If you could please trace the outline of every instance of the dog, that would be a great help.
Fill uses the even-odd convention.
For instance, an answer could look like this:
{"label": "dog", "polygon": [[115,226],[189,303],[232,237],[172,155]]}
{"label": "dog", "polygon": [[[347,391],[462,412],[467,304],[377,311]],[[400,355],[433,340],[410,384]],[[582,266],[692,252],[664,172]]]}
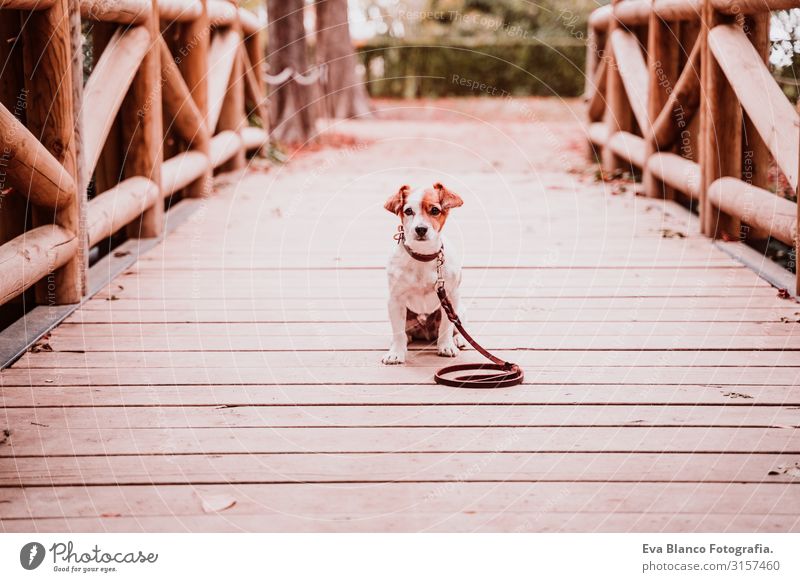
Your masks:
{"label": "dog", "polygon": [[385,209],[399,217],[402,225],[397,247],[390,259],[387,268],[389,292],[388,312],[392,330],[390,350],[381,358],[384,365],[404,364],[409,341],[416,339],[431,341],[436,340],[438,356],[456,357],[466,343],[456,331],[452,322],[443,314],[436,291],[438,258],[443,257],[442,276],[446,292],[457,314],[461,316],[459,290],[461,279],[461,261],[450,242],[443,237],[442,230],[451,210],[463,205],[463,198],[437,182],[432,188],[413,190],[406,184],[386,201]]}

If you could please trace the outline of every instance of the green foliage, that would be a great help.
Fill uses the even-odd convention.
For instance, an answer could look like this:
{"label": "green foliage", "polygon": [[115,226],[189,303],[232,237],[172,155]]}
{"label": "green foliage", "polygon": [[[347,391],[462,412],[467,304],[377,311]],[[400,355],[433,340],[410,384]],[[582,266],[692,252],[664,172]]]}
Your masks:
{"label": "green foliage", "polygon": [[504,96],[547,95],[576,96],[582,93],[584,85],[585,46],[575,41],[559,44],[530,41],[520,41],[515,43],[485,44],[466,43],[442,45],[419,43],[374,42],[360,48],[360,55],[367,69],[368,86],[371,96],[400,97],[485,96],[500,97]]}

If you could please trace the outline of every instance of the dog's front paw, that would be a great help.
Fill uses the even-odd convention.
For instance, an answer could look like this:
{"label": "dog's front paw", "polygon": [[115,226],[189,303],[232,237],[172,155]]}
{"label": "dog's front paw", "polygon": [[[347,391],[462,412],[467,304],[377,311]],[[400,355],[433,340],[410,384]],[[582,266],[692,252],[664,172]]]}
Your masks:
{"label": "dog's front paw", "polygon": [[437,347],[437,352],[439,356],[448,357],[455,357],[459,355],[459,350],[454,341],[449,342],[440,344]]}
{"label": "dog's front paw", "polygon": [[405,352],[398,351],[391,349],[383,356],[381,361],[385,365],[394,365],[403,364],[405,361]]}

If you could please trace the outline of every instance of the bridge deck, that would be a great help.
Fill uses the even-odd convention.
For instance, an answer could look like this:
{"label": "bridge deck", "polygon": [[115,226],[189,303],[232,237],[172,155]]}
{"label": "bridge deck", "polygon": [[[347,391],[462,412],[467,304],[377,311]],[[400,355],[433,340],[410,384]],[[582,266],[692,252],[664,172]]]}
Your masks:
{"label": "bridge deck", "polygon": [[[337,129],[360,138],[354,147],[317,151],[269,173],[252,172],[220,189],[190,219],[1,375],[0,450],[0,530],[140,531],[229,530],[303,531],[448,530],[473,531],[783,531],[800,529],[800,441],[797,430],[800,402],[800,307],[698,235],[695,221],[673,203],[650,200],[596,182],[582,157],[583,138],[570,109],[546,112],[553,121],[535,121],[553,102],[529,102],[534,123],[508,117],[486,123],[473,111],[421,121],[400,121],[403,111]],[[468,327],[478,339],[526,367],[526,385],[492,392],[449,389],[432,384],[432,372],[446,362],[427,349],[414,351],[407,366],[386,368],[378,364],[388,338],[383,267],[396,221],[380,207],[401,183],[426,184],[440,179],[466,199],[446,228],[464,253]],[[474,350],[459,359],[479,361]]]}

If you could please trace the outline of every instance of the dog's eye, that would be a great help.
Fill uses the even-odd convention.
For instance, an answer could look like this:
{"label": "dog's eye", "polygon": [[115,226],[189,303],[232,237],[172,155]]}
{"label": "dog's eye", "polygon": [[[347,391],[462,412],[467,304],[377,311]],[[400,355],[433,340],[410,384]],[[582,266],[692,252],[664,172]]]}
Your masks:
{"label": "dog's eye", "polygon": [[436,216],[440,214],[441,212],[439,208],[437,207],[431,207],[429,211],[429,212],[432,216]]}
{"label": "dog's eye", "polygon": [[410,216],[414,214],[413,210],[410,208],[406,208],[404,212],[405,215]]}

